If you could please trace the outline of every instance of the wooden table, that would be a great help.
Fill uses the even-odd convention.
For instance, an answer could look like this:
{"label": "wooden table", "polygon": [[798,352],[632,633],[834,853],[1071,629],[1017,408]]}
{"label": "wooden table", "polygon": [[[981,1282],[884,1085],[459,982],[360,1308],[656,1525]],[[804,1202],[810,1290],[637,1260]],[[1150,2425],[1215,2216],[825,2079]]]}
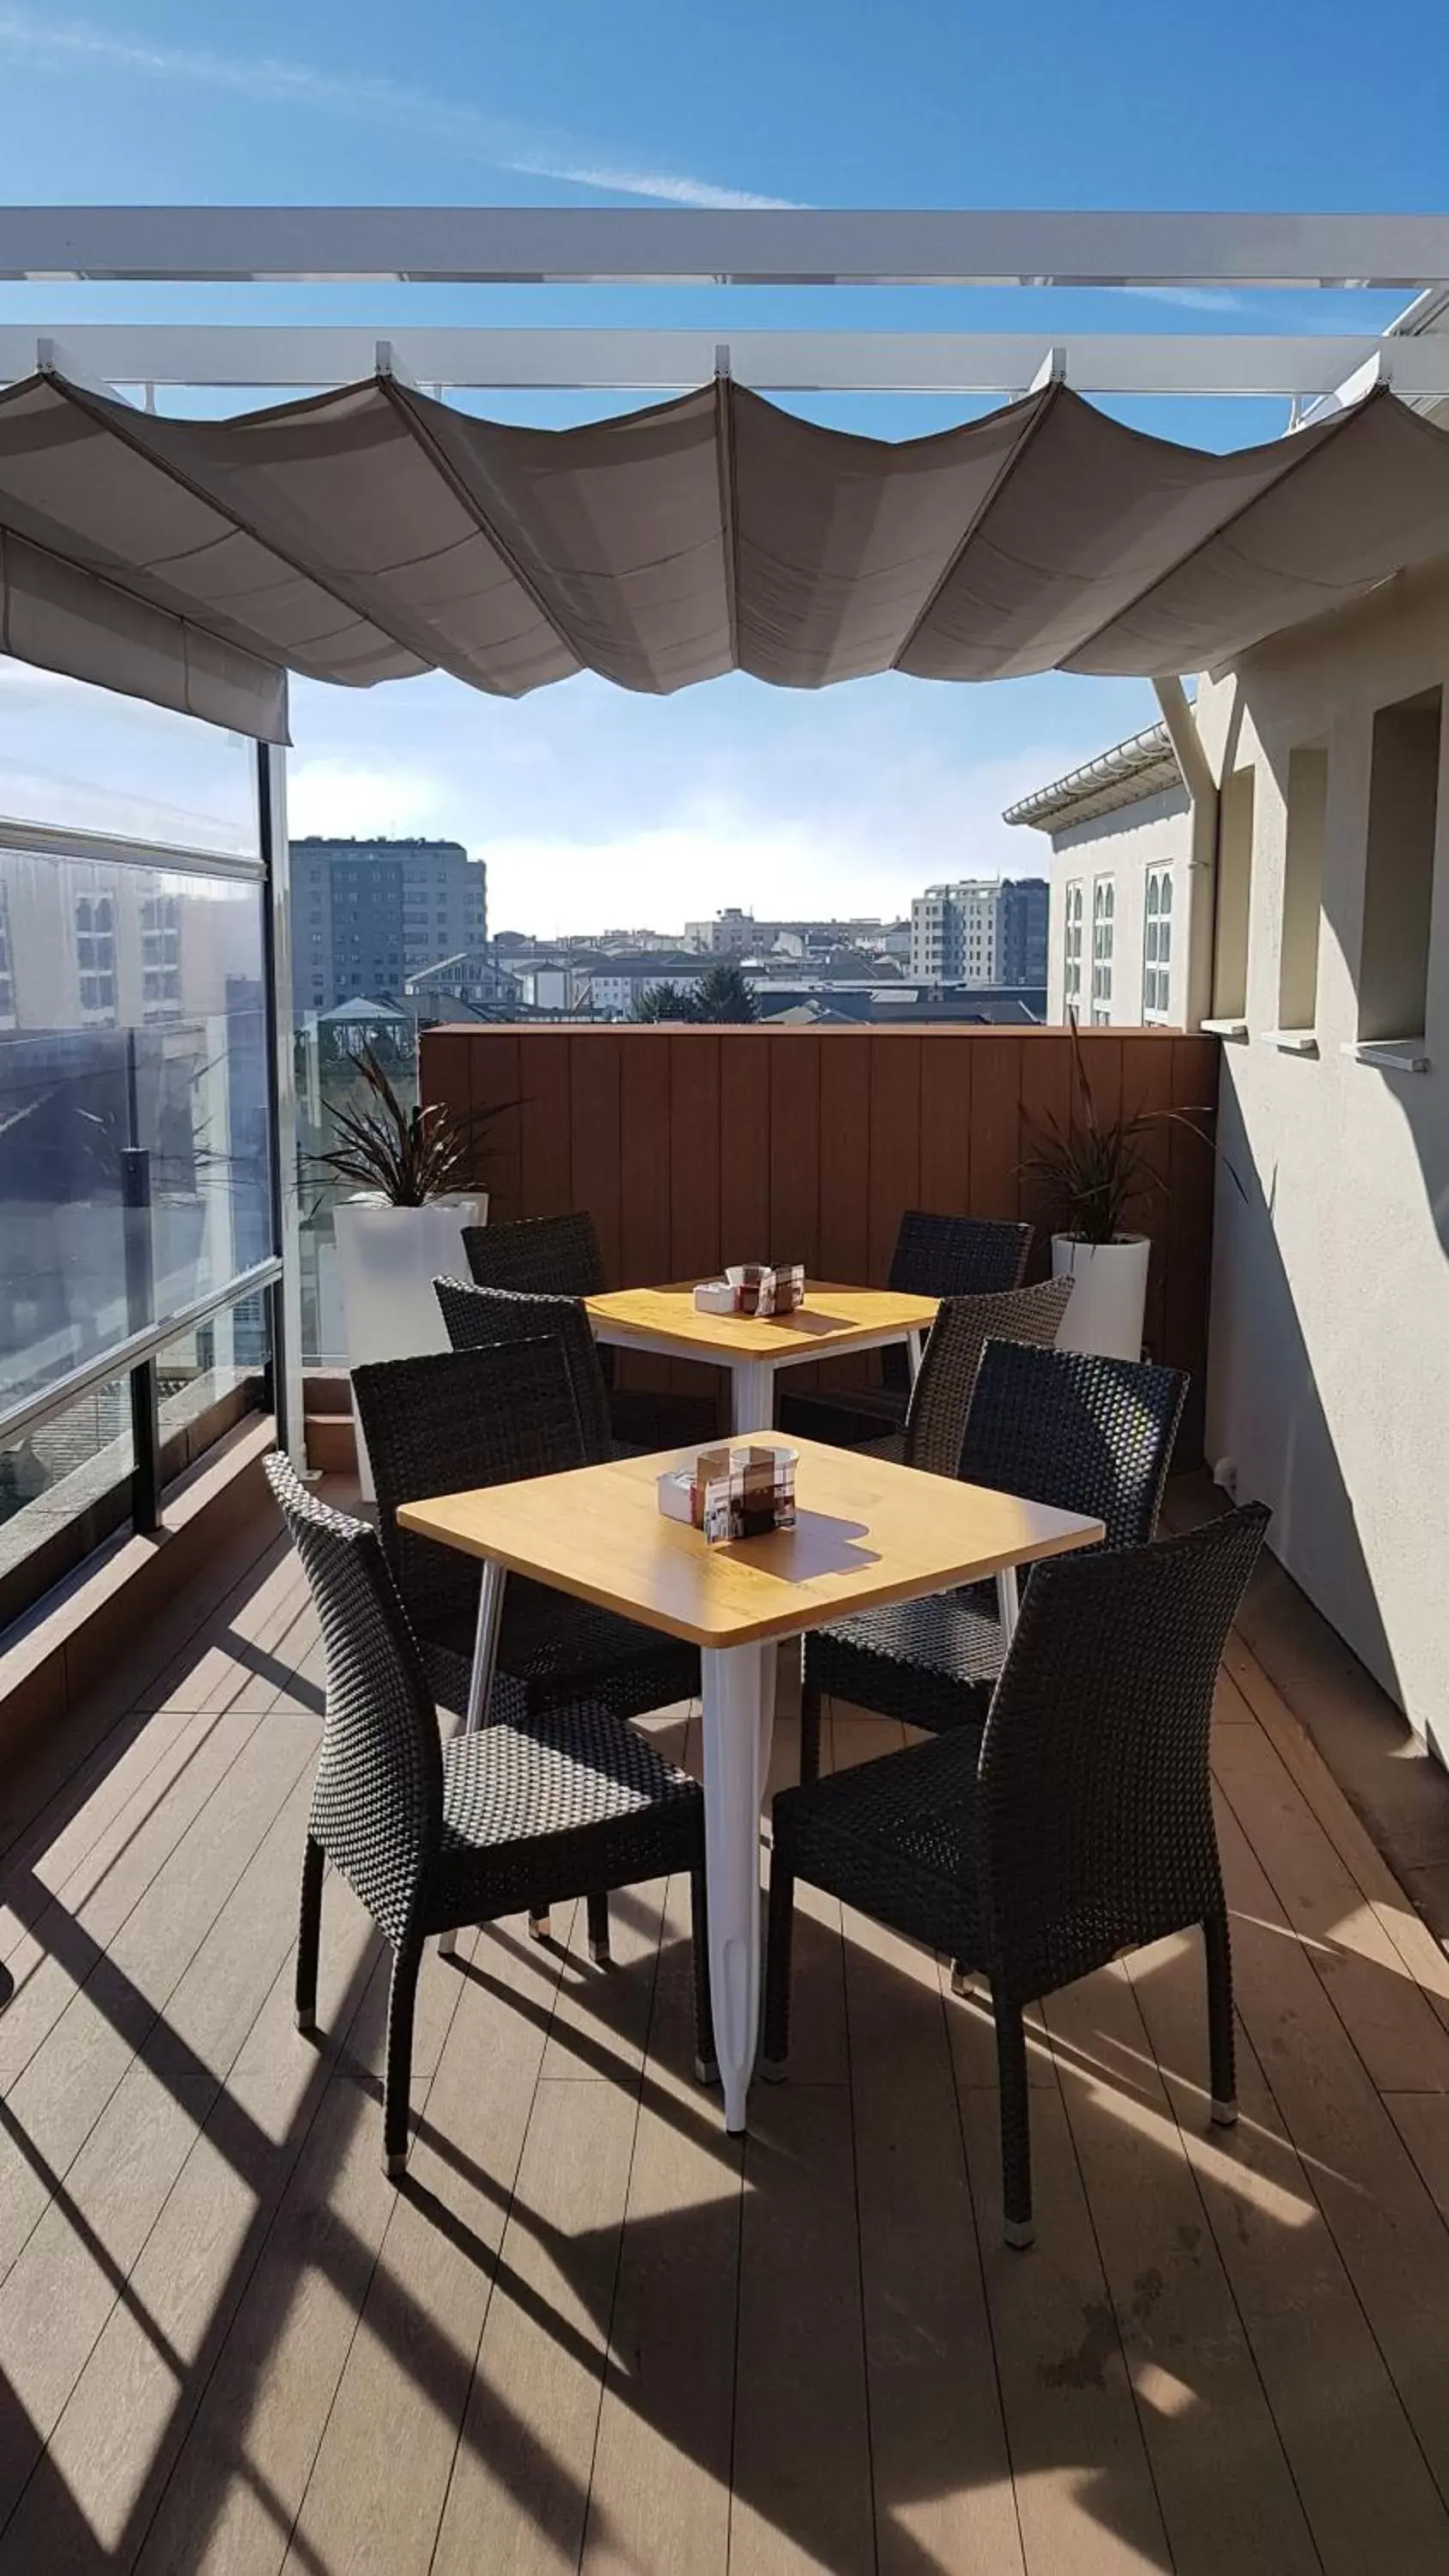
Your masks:
{"label": "wooden table", "polygon": [[626,1460],[402,1506],[399,1525],[484,1561],[467,1724],[480,1725],[488,1707],[505,1573],[523,1573],[701,1647],[710,1986],[727,2129],[741,2130],[756,2041],[760,1987],[759,1814],[768,1770],[777,1643],[850,1613],[996,1575],[1007,1621],[1014,1617],[1016,1568],[1100,1540],[1099,1522],[821,1444],[800,1441],[797,1447],[797,1527],[762,1539],[716,1546],[658,1511],[656,1477],[682,1453]]}
{"label": "wooden table", "polygon": [[774,1376],[780,1368],[901,1343],[908,1345],[914,1373],[924,1336],[936,1318],[936,1298],[807,1281],[805,1306],[785,1316],[765,1318],[697,1313],[692,1302],[694,1282],[593,1295],[584,1301],[597,1341],[652,1355],[709,1363],[727,1368],[731,1379],[731,1429],[736,1436],[771,1428],[774,1421]]}

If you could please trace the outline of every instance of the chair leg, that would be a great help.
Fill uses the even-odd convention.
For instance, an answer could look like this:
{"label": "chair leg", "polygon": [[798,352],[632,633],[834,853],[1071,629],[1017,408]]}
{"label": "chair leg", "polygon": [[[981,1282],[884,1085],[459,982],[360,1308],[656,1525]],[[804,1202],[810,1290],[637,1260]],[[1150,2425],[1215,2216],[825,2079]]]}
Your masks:
{"label": "chair leg", "polygon": [[596,1966],[605,1967],[611,1965],[611,1956],[608,1899],[607,1893],[590,1894],[586,1900],[588,1949],[591,1960]]}
{"label": "chair leg", "polygon": [[691,1935],[696,2077],[701,2084],[714,2085],[720,2080],[716,2056],[709,1971],[707,1898],[705,1877],[702,1869],[691,1873]]}
{"label": "chair leg", "polygon": [[793,1925],[794,1878],[776,1856],[772,1857],[766,1949],[763,2029],[757,2070],[766,2081],[783,2081],[788,2053]]}
{"label": "chair leg", "polygon": [[1215,2125],[1231,2126],[1237,2119],[1232,1965],[1226,1908],[1213,1911],[1204,1921],[1209,2037],[1211,2119]]}
{"label": "chair leg", "polygon": [[1030,2152],[1029,2097],[1024,2019],[1020,2004],[1008,2001],[993,1987],[993,2004],[997,2049],[1002,2161],[1004,2236],[1008,2246],[1019,2249],[1030,2246],[1034,2238]]}
{"label": "chair leg", "polygon": [[528,1908],[527,1921],[529,1936],[537,1942],[547,1942],[551,1936],[551,1914],[549,1902],[532,1902]]}
{"label": "chair leg", "polygon": [[411,1942],[395,1952],[390,1990],[384,2098],[384,2170],[390,2178],[399,2178],[407,2168],[410,2078],[416,1988],[422,1945]]}
{"label": "chair leg", "polygon": [[298,2031],[309,2036],[317,2030],[316,2001],[322,1892],[325,1861],[322,1845],[309,1834],[304,1851],[295,1986],[295,2023]]}
{"label": "chair leg", "polygon": [[820,1772],[822,1710],[822,1694],[818,1683],[810,1676],[808,1646],[802,1675],[800,1718],[800,1780],[802,1785],[808,1785],[818,1779]]}

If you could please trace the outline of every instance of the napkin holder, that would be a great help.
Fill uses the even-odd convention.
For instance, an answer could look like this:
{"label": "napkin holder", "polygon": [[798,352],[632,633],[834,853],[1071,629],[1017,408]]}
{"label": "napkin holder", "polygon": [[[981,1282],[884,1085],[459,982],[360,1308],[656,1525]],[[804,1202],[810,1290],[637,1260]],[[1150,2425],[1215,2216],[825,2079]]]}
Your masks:
{"label": "napkin holder", "polygon": [[701,1450],[692,1462],[666,1472],[657,1479],[659,1509],[664,1516],[695,1527],[712,1544],[755,1538],[794,1527],[796,1518],[795,1489],[796,1453],[792,1450],[736,1444]]}

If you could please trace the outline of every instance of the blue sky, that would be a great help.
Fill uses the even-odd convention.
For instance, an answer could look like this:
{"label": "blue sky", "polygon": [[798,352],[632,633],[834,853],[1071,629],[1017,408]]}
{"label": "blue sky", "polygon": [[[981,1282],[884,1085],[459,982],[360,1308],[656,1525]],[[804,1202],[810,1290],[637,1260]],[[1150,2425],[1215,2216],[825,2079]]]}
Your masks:
{"label": "blue sky", "polygon": [[[1042,0],[1011,10],[966,0],[741,0],[709,12],[676,0],[554,0],[544,9],[490,0],[324,0],[202,12],[177,0],[0,1],[6,196],[13,201],[740,203],[1430,208],[1441,195],[1449,69],[1440,5],[1380,0],[1370,23],[1342,0],[1228,0],[1186,19],[1139,0]],[[734,678],[665,702],[635,700],[585,679],[503,706],[439,679],[362,694],[294,688],[293,818],[297,829],[448,831],[490,858],[495,926],[672,925],[728,900],[770,911],[895,909],[930,875],[1034,864],[1043,845],[999,825],[1001,805],[1154,715],[1146,685],[1049,678],[962,690],[886,678],[803,698]],[[425,319],[986,328],[1373,328],[1405,299],[1362,295],[1192,298],[877,292],[872,294],[32,288],[0,287],[0,318],[54,326],[88,318]],[[1165,434],[1222,447],[1278,434],[1281,406],[1153,404],[1126,415]],[[971,408],[900,401],[813,405],[816,414],[883,436],[913,435]],[[491,408],[551,423],[603,406],[520,398]]]}

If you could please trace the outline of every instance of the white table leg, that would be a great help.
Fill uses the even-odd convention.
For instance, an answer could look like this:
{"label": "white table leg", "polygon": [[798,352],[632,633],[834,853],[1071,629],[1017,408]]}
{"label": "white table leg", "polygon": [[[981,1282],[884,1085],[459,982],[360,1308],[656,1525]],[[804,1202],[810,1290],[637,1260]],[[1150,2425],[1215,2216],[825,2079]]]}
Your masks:
{"label": "white table leg", "polygon": [[744,2130],[746,2097],[757,2046],[762,1945],[759,1832],[773,1694],[767,1687],[767,1657],[776,1653],[773,1645],[704,1651],[702,1658],[704,1785],[710,1988],[717,2063],[723,2088],[726,2130],[737,2133]]}
{"label": "white table leg", "polygon": [[1019,1601],[1017,1568],[1009,1567],[1000,1571],[996,1577],[999,1617],[1005,1639],[1008,1645],[1013,1637],[1019,1616]]}
{"label": "white table leg", "polygon": [[[507,1569],[492,1560],[483,1560],[480,1591],[466,1716],[454,1733],[474,1732],[485,1723],[496,1665],[499,1632]],[[439,1954],[447,1958],[456,1952],[457,1930],[449,1930],[439,1937]]]}
{"label": "white table leg", "polygon": [[925,1342],[925,1333],[920,1329],[915,1329],[908,1332],[906,1338],[910,1375],[913,1384],[920,1370]]}
{"label": "white table leg", "polygon": [[769,1360],[761,1362],[734,1362],[731,1369],[731,1434],[737,1438],[773,1429],[775,1364]]}

